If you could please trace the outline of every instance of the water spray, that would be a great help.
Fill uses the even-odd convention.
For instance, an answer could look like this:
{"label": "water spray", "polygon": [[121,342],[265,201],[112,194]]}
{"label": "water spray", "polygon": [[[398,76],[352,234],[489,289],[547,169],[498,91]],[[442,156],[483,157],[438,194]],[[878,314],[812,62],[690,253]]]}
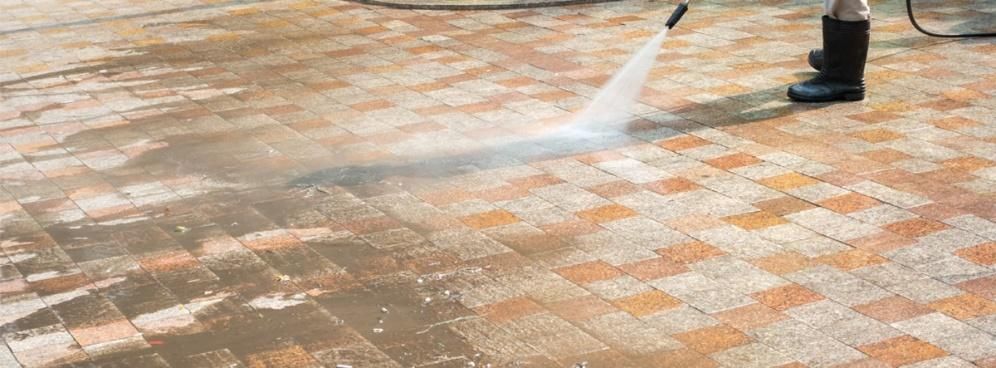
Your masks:
{"label": "water spray", "polygon": [[687,11],[689,0],[681,0],[678,6],[670,16],[666,23],[666,27],[651,39],[630,58],[597,93],[587,107],[572,119],[569,124],[561,127],[558,132],[562,134],[568,133],[578,135],[590,135],[590,128],[603,124],[609,124],[627,121],[631,119],[632,108],[636,103],[645,82],[656,61],[659,52],[669,30],[675,26]]}

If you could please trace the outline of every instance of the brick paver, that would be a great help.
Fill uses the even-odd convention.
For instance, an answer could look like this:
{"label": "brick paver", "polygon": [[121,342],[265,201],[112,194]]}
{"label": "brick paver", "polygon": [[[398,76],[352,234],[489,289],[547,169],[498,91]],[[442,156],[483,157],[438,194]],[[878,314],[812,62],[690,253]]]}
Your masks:
{"label": "brick paver", "polygon": [[[0,366],[252,367],[571,367],[586,361],[589,367],[991,366],[996,359],[996,57],[992,40],[931,40],[911,30],[899,3],[876,2],[866,102],[798,105],[784,98],[787,85],[810,75],[803,55],[819,43],[818,1],[698,1],[666,42],[631,121],[593,127],[579,134],[552,129],[582,107],[641,44],[659,30],[673,3],[636,1],[518,10],[460,12],[389,9],[336,0],[212,1],[0,0]],[[957,2],[978,10],[940,9],[931,19],[945,23],[994,9],[989,2]]]}

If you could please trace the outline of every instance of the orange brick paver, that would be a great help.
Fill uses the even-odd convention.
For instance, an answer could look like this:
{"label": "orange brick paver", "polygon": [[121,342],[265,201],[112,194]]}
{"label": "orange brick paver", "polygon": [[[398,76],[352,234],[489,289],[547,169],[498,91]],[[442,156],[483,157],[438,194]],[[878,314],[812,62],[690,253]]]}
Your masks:
{"label": "orange brick paver", "polygon": [[944,356],[947,354],[944,351],[935,346],[909,336],[899,337],[860,347],[863,352],[894,367]]}
{"label": "orange brick paver", "polygon": [[782,287],[776,288],[753,294],[753,298],[777,311],[783,311],[789,308],[825,299],[821,295],[798,285],[789,285]]}
{"label": "orange brick paver", "polygon": [[749,338],[741,332],[727,325],[721,325],[714,327],[710,327],[679,334],[675,335],[676,338],[686,344],[691,348],[696,351],[704,354],[708,354],[744,344],[748,342]]}
{"label": "orange brick paver", "polygon": [[680,300],[674,298],[662,292],[654,290],[614,301],[613,304],[625,311],[637,317],[648,315],[659,311],[673,308],[681,305]]}
{"label": "orange brick paver", "polygon": [[519,221],[514,214],[501,210],[496,210],[462,218],[462,221],[469,226],[478,229],[504,225],[514,223]]}

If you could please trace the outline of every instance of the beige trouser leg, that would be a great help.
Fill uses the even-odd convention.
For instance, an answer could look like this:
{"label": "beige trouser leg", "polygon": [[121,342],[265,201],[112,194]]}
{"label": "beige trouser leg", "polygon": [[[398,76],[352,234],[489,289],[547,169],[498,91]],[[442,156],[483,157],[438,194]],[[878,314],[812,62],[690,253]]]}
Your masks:
{"label": "beige trouser leg", "polygon": [[861,21],[870,19],[870,11],[867,0],[825,0],[824,2],[827,15],[835,19],[843,21]]}

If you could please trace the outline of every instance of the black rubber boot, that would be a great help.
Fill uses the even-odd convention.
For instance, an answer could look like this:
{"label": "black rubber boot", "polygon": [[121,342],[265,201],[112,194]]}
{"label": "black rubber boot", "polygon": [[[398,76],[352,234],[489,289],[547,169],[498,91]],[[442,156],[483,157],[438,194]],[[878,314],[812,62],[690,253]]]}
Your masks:
{"label": "black rubber boot", "polygon": [[869,42],[870,20],[852,22],[836,20],[824,15],[823,20],[823,62],[820,73],[812,79],[791,86],[788,91],[788,96],[794,100],[804,102],[823,102],[841,100],[856,101],[864,99],[865,95],[864,70],[867,57]]}
{"label": "black rubber boot", "polygon": [[817,71],[819,71],[822,69],[823,61],[823,49],[811,49],[808,55],[807,60],[810,66]]}

